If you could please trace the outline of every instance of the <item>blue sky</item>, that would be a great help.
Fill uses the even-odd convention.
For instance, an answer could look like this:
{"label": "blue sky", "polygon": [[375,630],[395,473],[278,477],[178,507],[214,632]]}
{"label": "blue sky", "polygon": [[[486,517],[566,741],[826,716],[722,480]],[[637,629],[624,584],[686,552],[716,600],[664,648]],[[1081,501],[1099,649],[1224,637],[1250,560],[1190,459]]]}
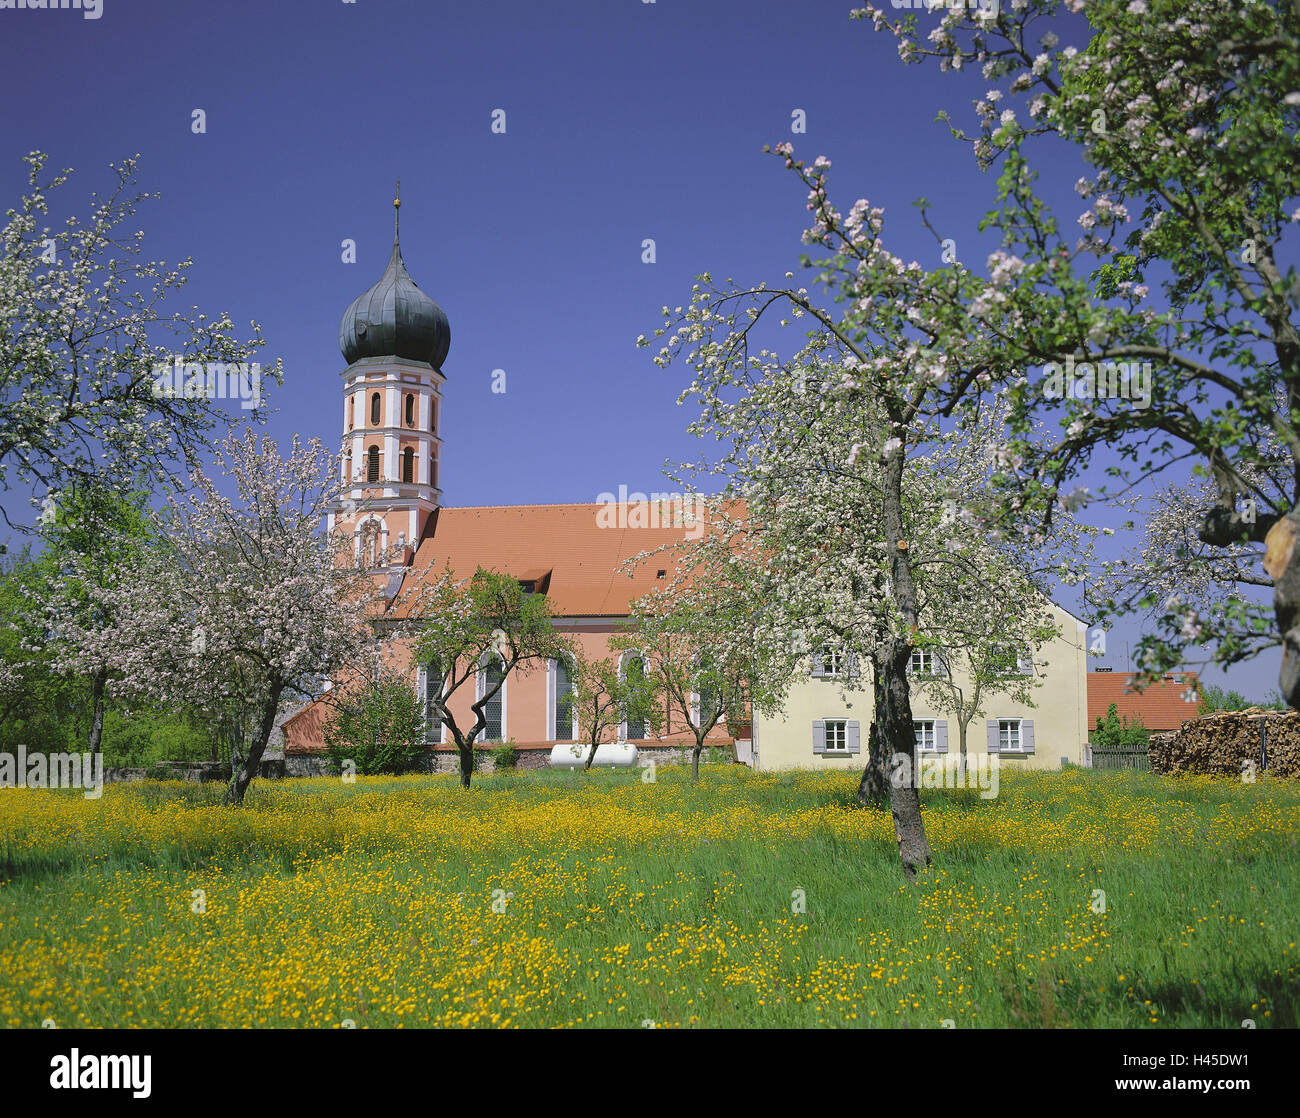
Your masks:
{"label": "blue sky", "polygon": [[[107,164],[139,152],[142,188],[163,194],[140,211],[148,256],[196,260],[184,301],[265,327],[268,356],[284,358],[287,382],[273,396],[272,434],[337,438],[341,423],[339,317],[350,301],[379,277],[391,249],[393,180],[402,178],[402,250],[411,275],[447,312],[453,329],[444,406],[443,491],[448,505],[592,501],[602,490],[664,488],[663,463],[699,453],[675,397],[690,377],[682,367],[659,371],[634,339],[660,325],[659,307],[686,303],[696,273],[774,283],[798,262],[805,190],[762,146],[790,138],[799,154],[833,159],[832,189],[844,210],[859,195],[885,207],[894,250],[927,261],[936,251],[909,204],[923,193],[963,259],[982,260],[994,243],[975,232],[994,185],[934,116],[944,106],[969,126],[981,79],[900,65],[892,39],[848,18],[848,0],[491,0],[475,3],[401,0],[103,0],[102,18],[87,21],[79,11],[0,11],[0,65],[9,95],[0,127],[0,187],[6,209],[25,187],[24,152],[46,150],[54,166],[77,168],[60,204],[83,210],[89,190],[108,185]],[[1069,188],[1082,166],[1064,149],[1047,193],[1068,221],[1081,207]],[[1231,683],[1256,698],[1274,685],[1276,655],[1232,672]],[[1122,670],[1134,625],[1110,636],[1111,655],[1096,662]],[[792,110],[805,110],[807,135],[790,135]],[[340,262],[344,238],[357,240],[357,264]],[[643,238],[656,240],[657,263],[641,263]],[[191,132],[193,109],[205,110],[207,134]],[[506,110],[506,134],[491,132],[493,110]],[[505,369],[507,392],[492,393],[492,370]]]}

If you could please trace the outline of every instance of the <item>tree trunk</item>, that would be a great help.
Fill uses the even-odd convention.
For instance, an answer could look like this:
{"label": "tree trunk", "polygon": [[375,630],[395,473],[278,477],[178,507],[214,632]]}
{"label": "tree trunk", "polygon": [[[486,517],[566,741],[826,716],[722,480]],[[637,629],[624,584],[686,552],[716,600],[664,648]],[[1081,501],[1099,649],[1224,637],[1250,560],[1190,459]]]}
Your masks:
{"label": "tree trunk", "polygon": [[94,675],[92,695],[92,720],[89,733],[88,744],[92,757],[100,753],[104,715],[104,697],[107,673],[102,669]]}
{"label": "tree trunk", "polygon": [[474,766],[474,746],[472,742],[467,747],[458,743],[458,752],[460,772],[460,783],[463,789],[469,789],[471,785],[471,779]]}
{"label": "tree trunk", "polygon": [[873,670],[873,720],[869,728],[868,739],[868,759],[859,784],[858,799],[863,805],[883,807],[888,797],[887,761],[885,749],[877,720],[879,711],[883,709],[882,681],[879,672]]}
{"label": "tree trunk", "polygon": [[584,772],[590,769],[593,763],[596,752],[598,748],[598,743],[593,741],[584,766]]}
{"label": "tree trunk", "polygon": [[247,758],[241,761],[237,748],[232,747],[232,775],[226,798],[226,805],[241,806],[248,788],[260,770],[261,759],[272,732],[279,708],[283,685],[275,684],[272,689],[263,710],[256,738],[251,747]]}
{"label": "tree trunk", "polygon": [[958,718],[959,740],[959,775],[964,775],[967,770],[967,733],[969,722],[969,718],[965,719]]}
{"label": "tree trunk", "polygon": [[[916,744],[907,673],[912,647],[908,638],[894,636],[877,643],[874,658],[878,703],[873,716],[890,765],[889,801],[905,876],[910,880],[932,861],[920,808],[916,776]],[[881,517],[891,558],[891,582],[893,599],[910,631],[916,631],[919,614],[902,514],[901,489],[905,455],[902,449],[889,456],[885,465],[881,507]],[[907,760],[907,780],[902,780],[894,759],[902,754]]]}
{"label": "tree trunk", "polygon": [[1300,506],[1276,522],[1267,534],[1264,568],[1275,583],[1275,613],[1283,645],[1279,684],[1283,700],[1294,709],[1300,709],[1300,548],[1296,545],[1300,537]]}
{"label": "tree trunk", "polygon": [[699,779],[699,768],[700,758],[704,744],[698,739],[693,749],[692,760],[692,779],[694,783],[698,783]]}
{"label": "tree trunk", "polygon": [[889,802],[905,876],[910,880],[931,862],[931,853],[921,816],[916,776],[915,736],[906,671],[911,652],[910,646],[902,639],[890,639],[877,653],[875,668],[878,678],[882,680],[882,701],[875,710],[875,721],[888,758],[889,778]]}

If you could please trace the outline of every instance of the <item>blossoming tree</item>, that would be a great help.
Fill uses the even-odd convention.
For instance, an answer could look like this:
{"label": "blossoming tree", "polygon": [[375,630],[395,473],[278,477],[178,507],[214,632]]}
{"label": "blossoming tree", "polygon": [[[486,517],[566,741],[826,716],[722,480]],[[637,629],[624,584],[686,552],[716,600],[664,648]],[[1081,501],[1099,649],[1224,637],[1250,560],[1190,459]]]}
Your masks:
{"label": "blossoming tree", "polygon": [[700,561],[707,556],[721,557],[715,547],[692,550],[689,542],[682,553],[689,558],[682,577],[676,577],[662,589],[656,588],[633,604],[630,623],[634,633],[620,639],[621,646],[638,651],[654,684],[666,699],[667,729],[682,728],[691,736],[692,781],[699,782],[699,763],[709,733],[722,722],[732,727],[749,720],[754,704],[765,710],[779,704],[789,673],[772,669],[772,660],[754,631],[762,612],[747,591],[755,587],[754,579],[741,577],[735,553],[726,554],[721,564]]}
{"label": "blossoming tree", "polygon": [[[1206,547],[1230,553],[1244,544],[1265,543],[1264,568],[1274,587],[1274,641],[1282,646],[1281,692],[1300,707],[1300,330],[1296,315],[1300,284],[1292,258],[1300,197],[1297,124],[1300,113],[1300,11],[1291,3],[1224,4],[1202,0],[1017,0],[988,12],[951,8],[900,19],[882,3],[852,13],[897,36],[899,55],[908,63],[936,62],[947,72],[978,68],[992,86],[976,104],[975,131],[952,128],[984,167],[1000,163],[999,206],[987,219],[1002,237],[987,280],[974,294],[916,287],[918,322],[936,325],[935,340],[968,377],[1011,381],[1021,435],[1004,458],[1007,485],[1046,518],[1060,490],[1074,484],[1074,500],[1123,494],[1189,459],[1210,487],[1191,491],[1199,502],[1195,535]],[[1214,658],[1226,664],[1259,650],[1249,597],[1211,623],[1177,591],[1158,605],[1159,632],[1143,640],[1143,667],[1152,675],[1180,662],[1185,648],[1221,631]],[[1045,134],[1074,145],[1091,169],[1075,185],[1090,206],[1076,219],[1082,235],[1071,240],[1037,190],[1029,156]],[[1291,480],[1280,490],[1259,484],[1276,441],[1285,452]],[[1114,478],[1091,495],[1076,484],[1094,464]],[[1023,436],[1035,417],[1049,418],[1057,430],[1046,443]],[[962,328],[943,329],[946,314],[965,313]],[[1149,608],[1145,595],[1131,608]]]}
{"label": "blossoming tree", "polygon": [[[42,621],[38,631],[27,633],[26,648],[30,667],[41,661],[70,668],[73,662],[57,653],[51,658],[51,643],[57,647],[68,619],[75,616],[78,631],[111,627],[111,597],[105,592],[118,570],[139,561],[150,542],[151,529],[146,511],[147,494],[141,489],[125,494],[91,476],[73,478],[40,528],[48,559],[40,569],[40,579],[27,591],[31,606]],[[109,656],[87,656],[84,652],[74,662],[83,668],[88,666],[91,716],[85,747],[93,755],[100,752],[109,678],[113,670]]]}
{"label": "blossoming tree", "polygon": [[321,518],[337,496],[337,462],[321,443],[294,441],[288,457],[281,457],[274,442],[247,432],[225,437],[216,448],[216,467],[227,475],[235,496],[226,496],[211,473],[196,469],[187,492],[172,497],[153,523],[159,543],[124,563],[102,585],[85,588],[103,602],[93,624],[84,610],[68,610],[58,621],[61,638],[54,648],[64,670],[89,674],[105,665],[111,669],[110,692],[147,698],[163,706],[192,705],[213,721],[235,722],[240,732],[232,750],[232,772],[226,803],[240,805],[257,772],[284,698],[314,696],[320,680],[356,662],[372,634],[374,591],[364,573],[338,562],[340,543],[320,534]]}
{"label": "blossoming tree", "polygon": [[586,750],[585,770],[590,770],[599,746],[618,735],[620,726],[626,722],[642,723],[654,731],[661,725],[658,691],[655,680],[639,665],[622,671],[617,657],[588,658],[580,648],[575,648],[571,662],[573,691],[572,710],[575,723],[573,732]]}
{"label": "blossoming tree", "polygon": [[[788,144],[776,149],[806,180],[815,221],[805,240],[831,248],[818,278],[847,309],[839,313],[801,288],[717,287],[706,273],[695,286],[689,308],[665,311],[667,340],[655,361],[664,366],[681,355],[696,377],[681,397],[702,409],[692,432],[722,444],[719,458],[695,463],[695,472],[725,476],[730,496],[745,499],[746,510],[732,531],[751,540],[747,551],[778,617],[763,628],[777,647],[796,629],[805,655],[831,650],[870,665],[874,700],[869,759],[860,791],[865,800],[888,795],[904,870],[910,876],[931,861],[916,788],[886,780],[893,755],[916,753],[908,669],[914,647],[943,628],[958,602],[964,623],[989,626],[1000,640],[1025,640],[1016,627],[1039,612],[1027,605],[1045,590],[1028,558],[1048,540],[1017,519],[1017,506],[996,507],[989,499],[996,448],[963,455],[955,447],[1000,425],[983,381],[970,380],[913,320],[910,289],[939,286],[970,294],[977,281],[967,273],[929,274],[891,254],[881,243],[882,212],[860,200],[845,219],[825,199],[825,158],[809,169],[796,164]],[[775,307],[812,322],[805,343],[787,359],[756,339]],[[1050,566],[1055,578],[1075,582],[1081,574],[1064,552]]]}
{"label": "blossoming tree", "polygon": [[[402,600],[400,611],[410,618],[402,627],[416,634],[413,645],[417,662],[431,666],[428,673],[429,700],[457,747],[462,787],[469,789],[474,768],[474,746],[489,725],[489,706],[496,700],[511,672],[544,665],[547,660],[573,656],[572,642],[555,628],[546,595],[529,592],[512,576],[479,568],[471,578],[457,580],[449,569],[437,580],[412,579],[414,591]],[[452,698],[467,687],[475,692],[470,704],[470,724],[452,708]]]}
{"label": "blossoming tree", "polygon": [[[172,308],[168,301],[187,282],[188,260],[174,267],[140,258],[143,233],[127,227],[148,194],[134,193],[137,161],[131,158],[112,168],[116,181],[106,197],[95,196],[86,217],[70,216],[61,230],[44,226],[51,195],[68,181],[68,171],[46,176],[47,156],[37,151],[27,156],[30,187],[0,231],[0,378],[0,488],[31,484],[37,503],[46,508],[69,483],[114,485],[126,478],[166,484],[177,457],[193,468],[207,447],[219,415],[216,404],[200,396],[155,396],[155,365],[183,356],[186,362],[244,363],[263,343],[256,323],[250,340],[241,342],[228,315],[211,319],[193,309]],[[282,375],[279,361],[263,375],[278,381]]]}

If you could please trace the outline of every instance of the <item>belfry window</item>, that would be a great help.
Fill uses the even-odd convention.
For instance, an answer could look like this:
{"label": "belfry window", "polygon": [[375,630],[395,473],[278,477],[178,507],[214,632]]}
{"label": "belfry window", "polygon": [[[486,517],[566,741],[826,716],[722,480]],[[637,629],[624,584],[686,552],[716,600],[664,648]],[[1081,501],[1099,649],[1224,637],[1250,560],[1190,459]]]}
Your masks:
{"label": "belfry window", "polygon": [[381,408],[381,397],[379,392],[374,392],[371,398],[371,425],[378,425],[380,422]]}
{"label": "belfry window", "polygon": [[405,404],[405,421],[408,426],[414,426],[414,405],[415,399],[413,395],[407,394]]}
{"label": "belfry window", "polygon": [[414,467],[414,453],[413,449],[408,447],[403,452],[402,477],[403,483],[409,483],[413,482]]}
{"label": "belfry window", "polygon": [[367,458],[367,478],[368,482],[375,482],[379,481],[380,473],[380,454],[378,446],[371,446],[368,451]]}

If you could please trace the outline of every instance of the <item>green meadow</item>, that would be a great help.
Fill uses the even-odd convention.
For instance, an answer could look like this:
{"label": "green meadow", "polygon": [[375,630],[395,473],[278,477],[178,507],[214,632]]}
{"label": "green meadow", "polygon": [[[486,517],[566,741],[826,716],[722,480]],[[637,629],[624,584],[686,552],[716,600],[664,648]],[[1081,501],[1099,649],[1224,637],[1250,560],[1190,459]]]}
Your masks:
{"label": "green meadow", "polygon": [[23,789],[0,791],[0,1024],[12,1027],[308,1026],[317,1028],[459,1026],[1066,1028],[1296,1027],[1300,925],[1300,786],[1093,770],[1004,774],[997,799],[935,789],[921,794],[935,865],[909,885],[900,870],[888,812],[855,804],[856,774],[766,773],[710,764],[694,786],[686,768],[661,768],[652,784],[633,773],[518,772],[477,777],[468,793],[451,776],[258,781],[242,810],[222,807],[219,787],[150,782],[109,786],[97,801],[73,793]]}

